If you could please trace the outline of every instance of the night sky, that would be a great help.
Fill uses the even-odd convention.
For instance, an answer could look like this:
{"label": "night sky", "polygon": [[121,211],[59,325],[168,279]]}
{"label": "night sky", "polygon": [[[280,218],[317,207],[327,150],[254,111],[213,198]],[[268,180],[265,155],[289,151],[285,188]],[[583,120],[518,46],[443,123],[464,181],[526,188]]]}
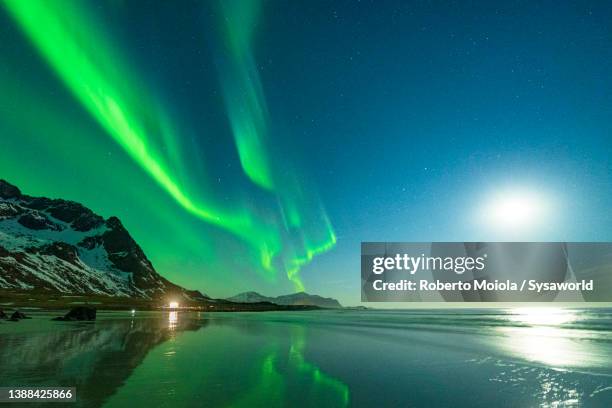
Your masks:
{"label": "night sky", "polygon": [[[343,304],[357,304],[360,296],[359,245],[360,241],[468,241],[503,240],[597,241],[612,240],[612,160],[612,4],[608,2],[502,2],[239,1],[157,2],[120,1],[7,1],[0,9],[0,176],[29,194],[77,200],[103,216],[118,215],[161,274],[178,283],[219,298],[254,289],[270,296],[300,290],[338,298]],[[509,196],[538,209],[522,229],[502,228],[487,215],[492,204]]]}

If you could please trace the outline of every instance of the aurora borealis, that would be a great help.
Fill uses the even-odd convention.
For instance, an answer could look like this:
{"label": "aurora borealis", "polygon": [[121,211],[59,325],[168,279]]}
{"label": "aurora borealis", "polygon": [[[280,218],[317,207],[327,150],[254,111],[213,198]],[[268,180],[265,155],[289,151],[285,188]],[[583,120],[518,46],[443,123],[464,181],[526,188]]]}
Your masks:
{"label": "aurora borealis", "polygon": [[612,6],[605,4],[495,4],[477,2],[470,8],[445,3],[301,2],[266,2],[253,0],[156,2],[146,7],[134,1],[3,0],[0,12],[0,176],[29,194],[78,200],[102,216],[118,215],[162,275],[182,285],[224,298],[249,289],[272,295],[304,289],[354,305],[359,297],[359,241],[491,241],[515,238],[482,223],[479,211],[502,192],[538,192],[555,211],[536,228],[521,230],[522,240],[610,240],[612,191],[610,159],[612,146],[610,51]]}
{"label": "aurora borealis", "polygon": [[[161,103],[150,103],[152,96],[136,78],[140,76],[124,67],[121,54],[112,47],[102,30],[95,30],[96,24],[78,2],[6,1],[6,8],[58,76],[91,116],[145,173],[185,211],[203,221],[228,232],[247,243],[256,251],[260,263],[251,267],[271,275],[283,270],[297,291],[305,290],[298,273],[300,267],[310,261],[315,254],[331,248],[335,242],[334,232],[321,206],[309,208],[297,194],[301,187],[295,178],[279,175],[282,165],[277,157],[273,167],[266,146],[267,111],[262,89],[249,50],[249,37],[252,30],[249,14],[256,14],[257,2],[231,1],[223,4],[224,9],[231,9],[224,18],[229,24],[223,36],[228,42],[232,71],[223,73],[222,83],[225,90],[228,114],[242,167],[246,175],[258,186],[270,192],[278,202],[278,208],[259,208],[254,198],[239,201],[235,209],[228,211],[225,205],[219,205],[216,192],[195,187],[197,183],[178,179],[178,174],[187,174],[183,168],[185,158],[178,153],[180,140]],[[304,217],[311,217],[309,226],[301,224]],[[192,183],[190,191],[184,183]]]}

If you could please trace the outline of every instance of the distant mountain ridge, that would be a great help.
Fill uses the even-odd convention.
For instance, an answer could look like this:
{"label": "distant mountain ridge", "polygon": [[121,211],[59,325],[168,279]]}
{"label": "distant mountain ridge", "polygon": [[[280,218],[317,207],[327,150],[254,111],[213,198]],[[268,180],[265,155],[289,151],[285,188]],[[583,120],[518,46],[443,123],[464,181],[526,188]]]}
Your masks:
{"label": "distant mountain ridge", "polygon": [[27,290],[35,289],[74,294],[91,294],[155,299],[168,295],[179,295],[190,300],[209,299],[206,295],[180,287],[159,275],[147,257],[117,217],[103,218],[81,204],[71,201],[23,195],[17,187],[0,179],[0,288]]}
{"label": "distant mountain ridge", "polygon": [[315,306],[323,308],[342,308],[342,306],[336,299],[330,298],[325,298],[318,295],[313,295],[303,292],[273,297],[264,296],[256,292],[251,291],[241,293],[226,299],[233,302],[242,303],[250,303],[267,302],[279,305],[300,305]]}

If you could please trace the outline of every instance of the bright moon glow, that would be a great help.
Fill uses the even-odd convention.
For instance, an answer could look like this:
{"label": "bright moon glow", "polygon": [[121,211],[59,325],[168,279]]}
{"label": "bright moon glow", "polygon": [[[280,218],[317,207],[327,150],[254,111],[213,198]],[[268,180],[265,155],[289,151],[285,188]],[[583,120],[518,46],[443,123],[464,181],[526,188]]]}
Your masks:
{"label": "bright moon glow", "polygon": [[532,191],[517,189],[509,189],[494,194],[486,201],[482,211],[481,218],[489,229],[493,229],[502,232],[524,232],[529,229],[533,229],[543,223],[550,216],[551,208],[550,199],[543,194]]}

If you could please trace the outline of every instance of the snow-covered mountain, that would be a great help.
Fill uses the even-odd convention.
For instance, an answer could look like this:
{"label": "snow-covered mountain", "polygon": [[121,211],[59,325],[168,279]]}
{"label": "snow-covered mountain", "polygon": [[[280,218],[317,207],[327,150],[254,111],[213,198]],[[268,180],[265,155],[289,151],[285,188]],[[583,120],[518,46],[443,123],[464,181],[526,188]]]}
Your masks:
{"label": "snow-covered mountain", "polygon": [[256,292],[243,292],[227,299],[230,301],[240,303],[247,303],[268,302],[279,305],[287,305],[294,306],[298,305],[315,306],[323,308],[342,308],[342,306],[336,299],[330,298],[325,298],[318,295],[313,295],[303,292],[273,297],[264,296]]}
{"label": "snow-covered mountain", "polygon": [[207,297],[196,291],[189,291],[170,282],[158,274],[140,247],[116,217],[105,219],[78,203],[65,200],[23,195],[18,188],[0,179],[0,288],[24,290],[45,290],[70,294],[93,294],[154,299],[168,294],[179,295],[194,300]]}

